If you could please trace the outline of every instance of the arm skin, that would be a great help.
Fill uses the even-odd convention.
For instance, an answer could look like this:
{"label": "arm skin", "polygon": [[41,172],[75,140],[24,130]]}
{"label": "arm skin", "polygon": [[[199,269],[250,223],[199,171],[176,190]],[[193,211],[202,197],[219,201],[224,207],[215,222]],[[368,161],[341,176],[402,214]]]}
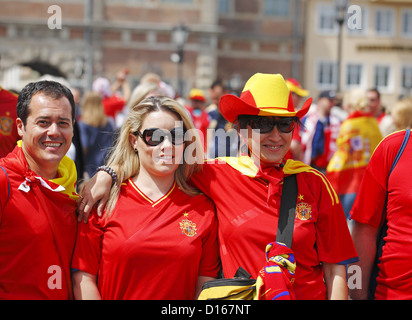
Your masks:
{"label": "arm skin", "polygon": [[202,290],[203,284],[208,281],[214,280],[216,278],[201,276],[199,276],[198,279],[197,287],[196,292],[195,299],[197,300]]}
{"label": "arm skin", "polygon": [[97,287],[96,280],[96,276],[90,274],[82,271],[77,271],[72,274],[73,288],[74,296],[76,300],[101,300],[101,296]]}
{"label": "arm skin", "polygon": [[359,262],[353,264],[360,266],[362,279],[361,285],[361,289],[354,289],[350,290],[350,298],[354,300],[363,300],[368,299],[368,290],[370,277],[372,268],[376,254],[376,241],[378,229],[369,225],[361,223],[355,221],[352,232],[353,241],[359,257]]}
{"label": "arm skin", "polygon": [[85,224],[86,223],[93,207],[97,204],[97,213],[101,217],[104,210],[106,204],[109,199],[110,191],[112,183],[112,178],[109,174],[104,171],[99,171],[86,183],[82,186],[82,190],[80,192],[80,196],[78,203],[78,221],[84,220]]}
{"label": "arm skin", "polygon": [[323,261],[324,277],[327,290],[328,300],[348,300],[348,289],[346,279],[346,270],[344,265],[325,263]]}

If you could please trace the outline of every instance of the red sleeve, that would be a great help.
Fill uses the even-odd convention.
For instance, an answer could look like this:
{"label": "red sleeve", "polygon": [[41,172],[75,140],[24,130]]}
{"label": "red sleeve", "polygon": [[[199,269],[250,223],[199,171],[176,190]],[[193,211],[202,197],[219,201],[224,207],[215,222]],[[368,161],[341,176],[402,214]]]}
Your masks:
{"label": "red sleeve", "polygon": [[213,204],[209,200],[213,209],[210,213],[212,218],[210,223],[208,235],[203,239],[202,251],[202,255],[200,263],[199,276],[217,277],[220,267],[219,251],[218,242],[218,228],[216,216]]}
{"label": "red sleeve", "polygon": [[80,222],[79,223],[76,244],[74,253],[72,261],[72,269],[75,269],[83,271],[93,275],[97,275],[98,273],[101,256],[101,247],[103,232],[99,226],[97,213],[94,211],[91,218],[89,218],[88,223]]}
{"label": "red sleeve", "polygon": [[354,204],[351,213],[351,218],[358,222],[370,225],[377,228],[380,226],[382,219],[382,215],[385,203],[387,188],[387,182],[390,169],[405,135],[405,131],[401,131],[388,136],[378,145],[367,167],[364,175]]}
{"label": "red sleeve", "polygon": [[3,210],[7,203],[10,192],[10,183],[8,177],[3,169],[4,168],[0,168],[0,216],[0,222],[1,224]]}

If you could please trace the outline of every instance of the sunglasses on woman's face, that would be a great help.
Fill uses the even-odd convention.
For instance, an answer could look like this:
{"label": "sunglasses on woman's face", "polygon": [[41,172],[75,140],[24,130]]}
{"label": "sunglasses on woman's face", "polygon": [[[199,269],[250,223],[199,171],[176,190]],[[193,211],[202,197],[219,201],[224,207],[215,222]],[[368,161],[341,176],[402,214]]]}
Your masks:
{"label": "sunglasses on woman's face", "polygon": [[174,145],[182,145],[184,142],[184,129],[179,127],[178,128],[174,128],[170,131],[157,128],[151,128],[145,129],[142,134],[140,131],[136,131],[134,135],[138,135],[142,138],[146,145],[154,147],[162,143],[166,137],[167,137],[170,142]]}
{"label": "sunglasses on woman's face", "polygon": [[285,133],[289,133],[293,131],[295,127],[295,120],[289,117],[281,118],[270,117],[264,116],[259,116],[250,120],[248,123],[253,130],[260,130],[260,133],[263,134],[271,132],[274,128],[276,126],[280,132]]}

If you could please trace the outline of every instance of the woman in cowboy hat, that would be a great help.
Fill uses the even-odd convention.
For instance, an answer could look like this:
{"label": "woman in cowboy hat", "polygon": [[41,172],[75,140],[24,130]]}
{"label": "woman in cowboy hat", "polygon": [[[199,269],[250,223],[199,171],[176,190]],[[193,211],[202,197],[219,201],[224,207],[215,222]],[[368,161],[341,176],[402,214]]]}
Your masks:
{"label": "woman in cowboy hat", "polygon": [[[289,149],[293,131],[299,122],[299,118],[306,114],[311,104],[312,99],[308,99],[299,111],[295,110],[290,92],[280,74],[263,74],[259,73],[252,76],[246,84],[240,98],[233,95],[222,96],[219,107],[223,116],[229,121],[235,124],[248,147],[248,154],[240,157],[217,158],[206,162],[201,172],[192,177],[192,182],[215,202],[219,224],[219,240],[223,274],[227,278],[233,277],[240,266],[256,278],[260,269],[265,262],[265,256],[262,252],[267,244],[275,240],[284,177],[296,173],[298,192],[292,246],[296,260],[295,287],[296,299],[346,299],[348,295],[346,280],[345,264],[356,261],[357,256],[338,197],[324,175],[299,161],[289,160],[285,161],[285,156]],[[102,199],[97,210],[102,210],[112,181],[109,175],[101,173],[88,184],[83,192],[85,201],[79,208],[80,212],[88,213],[97,200]]]}

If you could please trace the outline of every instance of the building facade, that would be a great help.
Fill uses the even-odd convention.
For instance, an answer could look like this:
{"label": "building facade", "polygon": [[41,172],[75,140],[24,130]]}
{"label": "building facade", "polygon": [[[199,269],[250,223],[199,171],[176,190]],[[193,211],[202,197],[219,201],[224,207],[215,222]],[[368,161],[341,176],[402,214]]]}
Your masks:
{"label": "building facade", "polygon": [[[129,69],[129,82],[134,86],[146,72],[155,72],[177,89],[180,79],[183,84],[182,95],[186,95],[193,86],[206,90],[215,79],[220,78],[237,91],[241,89],[248,78],[256,72],[281,73],[286,77],[293,76],[301,79],[303,71],[303,6],[304,0],[87,0],[12,0],[0,0],[0,52],[1,56],[0,85],[17,90],[38,75],[32,68],[22,68],[23,65],[31,65],[35,62],[46,63],[59,69],[73,86],[90,88],[92,80],[98,76],[105,76],[113,80],[119,70]],[[182,22],[189,30],[189,35],[183,49],[183,64],[176,63],[170,57],[178,51],[172,37],[172,30]]]}
{"label": "building facade", "polygon": [[332,0],[306,0],[307,12],[305,32],[305,60],[304,81],[314,97],[322,90],[338,90],[338,77],[340,73],[340,91],[343,92],[358,87],[365,89],[376,88],[381,92],[383,104],[389,108],[399,97],[410,95],[412,86],[412,2],[408,0],[374,0],[351,0],[349,4],[342,30],[341,57],[339,65],[339,35],[334,4]]}

